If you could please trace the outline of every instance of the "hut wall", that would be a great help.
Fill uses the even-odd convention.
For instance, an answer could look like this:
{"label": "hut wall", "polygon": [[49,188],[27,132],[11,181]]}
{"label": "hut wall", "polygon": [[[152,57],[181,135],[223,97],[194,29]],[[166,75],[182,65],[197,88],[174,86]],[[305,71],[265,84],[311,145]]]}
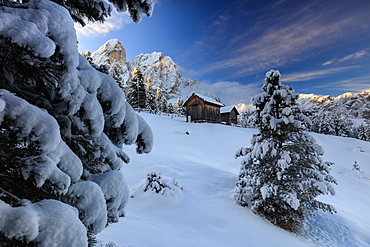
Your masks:
{"label": "hut wall", "polygon": [[201,99],[197,97],[192,97],[186,105],[187,120],[189,115],[190,117],[191,115],[191,121],[204,121],[215,122],[219,123],[221,120],[220,111],[220,107],[212,105],[213,104],[208,104]]}
{"label": "hut wall", "polygon": [[222,113],[221,116],[221,121],[227,123],[225,124],[230,124],[230,113]]}
{"label": "hut wall", "polygon": [[196,97],[194,97],[187,103],[186,108],[187,116],[191,116],[191,121],[196,121],[203,120],[203,105],[202,100]]}
{"label": "hut wall", "polygon": [[237,122],[237,112],[236,114],[235,110],[234,110],[230,112],[230,122],[231,124],[235,124],[236,126]]}
{"label": "hut wall", "polygon": [[204,120],[211,122],[215,122],[219,123],[221,120],[220,111],[220,107],[214,106],[215,105],[205,104],[204,107]]}
{"label": "hut wall", "polygon": [[237,115],[238,115],[236,111],[234,110],[230,111],[232,112],[222,113],[221,116],[221,121],[224,122],[229,125],[234,124],[236,125],[237,123]]}

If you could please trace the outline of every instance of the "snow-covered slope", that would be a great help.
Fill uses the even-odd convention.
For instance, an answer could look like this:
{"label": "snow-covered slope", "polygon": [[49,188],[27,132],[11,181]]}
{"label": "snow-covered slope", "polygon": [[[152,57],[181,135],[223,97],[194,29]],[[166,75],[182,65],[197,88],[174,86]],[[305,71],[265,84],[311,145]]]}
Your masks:
{"label": "snow-covered slope", "polygon": [[[256,130],[213,124],[192,124],[180,119],[140,113],[153,130],[155,141],[153,151],[147,155],[136,155],[134,148],[124,147],[131,158],[131,163],[122,170],[133,195],[128,204],[125,218],[121,218],[120,222],[109,227],[98,235],[98,243],[114,242],[117,247],[127,246],[138,247],[172,246],[183,247],[201,246],[224,247],[267,246],[337,246],[341,247],[354,246],[370,246],[370,216],[369,212],[370,198],[369,192],[370,186],[370,143],[348,138],[312,134],[325,150],[324,160],[334,162],[331,174],[338,179],[339,185],[335,187],[337,195],[333,197],[328,195],[319,199],[335,206],[339,213],[333,215],[322,213],[308,222],[307,232],[299,236],[283,231],[252,213],[249,209],[238,206],[233,200],[233,192],[241,161],[234,159],[234,153],[241,147],[248,147],[252,135]],[[163,178],[169,182],[174,177],[183,188],[172,195],[160,195],[149,192],[143,192],[143,185],[147,174],[154,171],[160,172]],[[356,172],[351,170],[356,160],[362,171]]]}
{"label": "snow-covered slope", "polygon": [[166,56],[161,52],[154,52],[150,54],[141,54],[135,57],[132,62],[126,61],[126,54],[124,46],[116,39],[112,39],[108,41],[96,51],[91,54],[92,62],[98,65],[106,65],[111,72],[116,69],[123,84],[125,84],[129,81],[131,74],[130,74],[137,66],[146,81],[149,76],[152,84],[152,88],[155,89],[159,88],[165,95],[172,94],[179,94],[183,88],[191,86],[197,83],[197,81],[190,79],[185,79],[179,71],[177,66],[173,60],[170,57]]}

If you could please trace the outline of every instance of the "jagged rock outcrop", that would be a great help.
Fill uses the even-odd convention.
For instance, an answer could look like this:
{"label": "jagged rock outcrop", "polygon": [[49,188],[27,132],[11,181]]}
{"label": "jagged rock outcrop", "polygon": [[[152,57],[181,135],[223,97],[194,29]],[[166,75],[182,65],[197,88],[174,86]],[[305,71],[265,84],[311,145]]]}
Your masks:
{"label": "jagged rock outcrop", "polygon": [[131,77],[131,73],[136,66],[140,70],[146,82],[149,80],[153,89],[160,89],[163,94],[169,99],[173,95],[180,95],[183,89],[197,84],[197,80],[185,79],[179,71],[177,65],[170,57],[166,56],[161,52],[154,52],[150,54],[141,54],[135,57],[132,62],[126,61],[126,52],[124,46],[116,39],[112,39],[108,41],[96,51],[91,54],[92,62],[98,65],[106,65],[108,68],[110,73],[114,78],[118,79],[123,87],[126,87]]}
{"label": "jagged rock outcrop", "polygon": [[110,71],[117,70],[115,71],[119,74],[127,74],[130,68],[129,64],[130,64],[126,59],[126,51],[124,47],[118,39],[111,39],[102,46],[96,51],[92,53],[91,54],[92,62],[98,65],[106,65]]}

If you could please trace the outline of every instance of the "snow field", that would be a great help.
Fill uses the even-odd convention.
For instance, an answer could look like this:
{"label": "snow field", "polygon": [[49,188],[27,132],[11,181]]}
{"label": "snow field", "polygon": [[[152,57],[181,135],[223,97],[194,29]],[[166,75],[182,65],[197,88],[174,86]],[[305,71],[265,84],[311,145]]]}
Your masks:
{"label": "snow field", "polygon": [[[318,200],[332,204],[337,210],[338,214],[321,213],[307,223],[307,231],[300,237],[280,229],[254,214],[247,208],[240,207],[234,202],[233,193],[239,171],[241,159],[234,159],[235,152],[241,147],[249,147],[252,134],[257,133],[255,129],[246,129],[214,124],[199,124],[187,123],[182,119],[165,117],[143,113],[139,113],[151,127],[154,134],[154,146],[152,152],[146,155],[137,155],[133,147],[125,147],[124,151],[130,156],[131,162],[122,169],[125,178],[132,195],[126,208],[126,216],[117,223],[110,226],[98,235],[98,245],[113,242],[117,247],[128,246],[138,247],[175,246],[179,247],[200,246],[238,247],[255,246],[370,246],[369,227],[370,216],[368,213],[370,198],[368,191],[370,187],[370,180],[363,177],[370,175],[370,143],[348,138],[312,134],[325,151],[323,160],[334,162],[331,174],[338,180],[339,185],[335,186],[336,196],[325,195]],[[143,192],[143,186],[147,174],[154,171],[161,173],[163,179],[167,182],[174,178],[184,188],[171,195],[159,195],[149,191]],[[352,169],[355,159],[360,166],[362,173],[358,174]],[[359,145],[364,152],[359,151]],[[190,134],[184,134],[188,130]]]}

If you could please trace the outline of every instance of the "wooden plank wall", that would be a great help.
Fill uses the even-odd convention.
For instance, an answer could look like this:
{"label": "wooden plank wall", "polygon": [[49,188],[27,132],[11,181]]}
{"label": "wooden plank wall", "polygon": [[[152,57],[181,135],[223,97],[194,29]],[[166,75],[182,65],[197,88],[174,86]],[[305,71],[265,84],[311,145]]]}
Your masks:
{"label": "wooden plank wall", "polygon": [[209,104],[201,99],[197,97],[192,97],[194,98],[190,99],[186,106],[187,112],[187,117],[191,115],[191,121],[197,121],[216,122],[218,123],[222,121],[221,120],[220,107],[212,104]]}

